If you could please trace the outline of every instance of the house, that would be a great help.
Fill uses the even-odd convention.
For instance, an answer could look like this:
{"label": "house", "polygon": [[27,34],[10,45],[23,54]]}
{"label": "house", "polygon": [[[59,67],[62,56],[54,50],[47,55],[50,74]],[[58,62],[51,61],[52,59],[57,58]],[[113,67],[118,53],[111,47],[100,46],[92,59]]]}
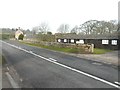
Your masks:
{"label": "house", "polygon": [[57,35],[56,41],[60,43],[69,43],[84,44],[94,44],[95,49],[96,48],[100,48],[107,49],[116,50],[120,49],[119,47],[120,43],[120,40],[118,36],[118,33],[114,34],[110,34],[96,35],[81,35],[73,34],[69,34],[58,36]]}
{"label": "house", "polygon": [[22,34],[23,36],[23,33],[21,29],[20,30],[20,26],[19,29],[16,30],[15,35],[15,39],[18,40],[20,35]]}

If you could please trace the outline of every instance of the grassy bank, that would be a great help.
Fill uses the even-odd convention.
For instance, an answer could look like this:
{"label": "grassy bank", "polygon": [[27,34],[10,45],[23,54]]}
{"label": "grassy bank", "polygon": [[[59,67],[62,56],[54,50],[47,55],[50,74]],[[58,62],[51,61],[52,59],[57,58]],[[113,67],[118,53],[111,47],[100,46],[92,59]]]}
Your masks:
{"label": "grassy bank", "polygon": [[21,41],[21,43],[27,44],[28,45],[35,46],[48,49],[58,51],[70,53],[85,53],[83,49],[71,48],[66,48],[68,47],[64,48],[56,46],[47,46],[34,43],[33,45],[33,43],[29,43]]}
{"label": "grassy bank", "polygon": [[5,64],[6,63],[5,59],[3,55],[0,55],[0,65]]}
{"label": "grassy bank", "polygon": [[94,53],[92,54],[104,54],[108,52],[111,52],[113,50],[104,49],[94,48]]}
{"label": "grassy bank", "polygon": [[0,55],[0,65],[4,65],[6,63],[5,59],[3,55]]}
{"label": "grassy bank", "polygon": [[[38,44],[30,43],[26,43],[28,42],[21,41],[21,43],[27,44],[33,46],[35,46],[48,49],[58,51],[70,53],[78,53],[85,54],[86,53],[83,49],[71,48],[63,48],[55,46],[46,46]],[[104,54],[108,52],[111,52],[113,50],[103,49],[95,48],[93,54]]]}
{"label": "grassy bank", "polygon": [[14,38],[14,34],[4,33],[2,34],[0,34],[0,40],[9,40],[10,38]]}

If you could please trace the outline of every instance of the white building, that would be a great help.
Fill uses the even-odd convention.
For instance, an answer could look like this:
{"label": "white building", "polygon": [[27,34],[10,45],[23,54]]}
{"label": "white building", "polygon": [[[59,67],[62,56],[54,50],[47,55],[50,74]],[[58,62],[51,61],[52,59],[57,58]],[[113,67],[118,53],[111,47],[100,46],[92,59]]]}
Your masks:
{"label": "white building", "polygon": [[20,27],[15,33],[15,39],[18,40],[20,35],[24,33],[20,30]]}

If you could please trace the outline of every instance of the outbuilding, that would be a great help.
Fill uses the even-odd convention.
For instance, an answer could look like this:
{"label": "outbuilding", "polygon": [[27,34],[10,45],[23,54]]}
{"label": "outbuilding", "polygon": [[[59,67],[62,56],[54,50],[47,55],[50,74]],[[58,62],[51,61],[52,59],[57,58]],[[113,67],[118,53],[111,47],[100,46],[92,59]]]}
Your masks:
{"label": "outbuilding", "polygon": [[118,50],[119,48],[120,42],[120,38],[119,40],[118,34],[112,34],[98,35],[83,35],[69,34],[65,34],[67,35],[63,35],[59,37],[59,36],[55,39],[57,39],[57,42],[62,43],[69,43],[84,44],[94,44],[94,47],[97,48],[109,49],[114,50]]}

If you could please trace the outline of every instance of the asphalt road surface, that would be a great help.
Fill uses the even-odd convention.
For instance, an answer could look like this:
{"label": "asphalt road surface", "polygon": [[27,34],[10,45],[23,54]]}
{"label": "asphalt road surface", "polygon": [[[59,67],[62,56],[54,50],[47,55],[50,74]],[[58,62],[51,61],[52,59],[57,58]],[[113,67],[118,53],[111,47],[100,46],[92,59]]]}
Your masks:
{"label": "asphalt road surface", "polygon": [[8,66],[11,67],[11,66],[15,69],[17,74],[19,75],[21,83],[20,87],[23,88],[119,88],[118,73],[118,69],[102,63],[94,62],[96,61],[87,60],[72,56],[49,50],[32,46],[30,46],[20,43],[16,41],[1,41],[2,43],[2,52],[4,56],[8,63]]}

